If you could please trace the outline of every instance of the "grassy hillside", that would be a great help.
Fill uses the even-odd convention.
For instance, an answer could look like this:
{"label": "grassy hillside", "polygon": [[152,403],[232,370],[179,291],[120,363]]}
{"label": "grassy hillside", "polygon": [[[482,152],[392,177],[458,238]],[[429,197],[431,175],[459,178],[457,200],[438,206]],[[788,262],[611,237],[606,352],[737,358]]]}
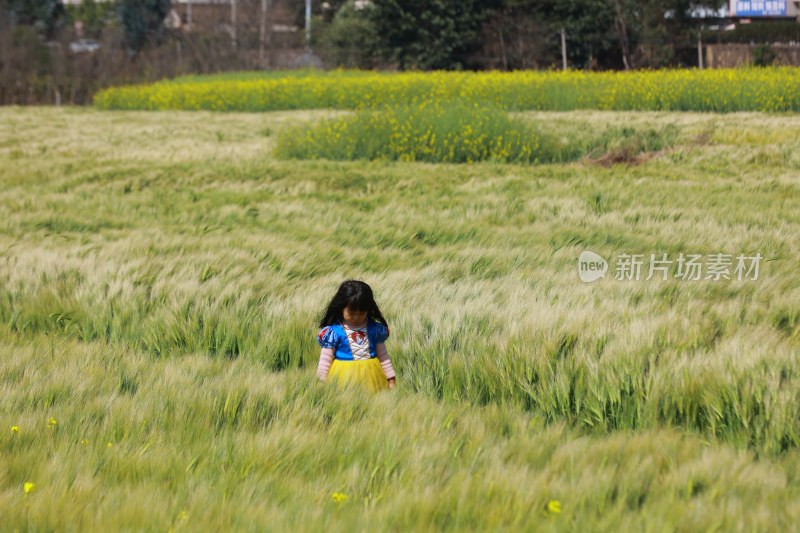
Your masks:
{"label": "grassy hillside", "polygon": [[[697,530],[785,530],[800,519],[800,369],[800,278],[795,263],[800,244],[800,118],[781,115],[575,112],[519,114],[552,135],[574,140],[610,126],[641,128],[675,126],[679,134],[671,148],[633,156],[615,152],[566,164],[529,165],[279,160],[271,152],[284,126],[343,114],[335,111],[252,114],[101,112],[89,109],[3,108],[0,112],[0,504],[8,529],[186,530],[387,529]],[[316,320],[339,283],[350,276],[370,282],[393,333],[386,344],[398,374],[397,389],[373,397],[316,383]],[[616,280],[612,275],[589,285],[577,279],[577,256],[586,249],[611,259],[621,253],[754,254],[765,257],[758,280]]]}

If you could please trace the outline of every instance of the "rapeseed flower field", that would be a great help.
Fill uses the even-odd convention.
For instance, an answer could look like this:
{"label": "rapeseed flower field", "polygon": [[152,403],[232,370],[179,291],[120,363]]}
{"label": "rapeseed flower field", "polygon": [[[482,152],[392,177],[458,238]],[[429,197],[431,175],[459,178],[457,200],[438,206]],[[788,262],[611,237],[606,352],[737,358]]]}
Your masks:
{"label": "rapeseed flower field", "polygon": [[110,110],[167,110],[268,111],[302,109],[360,109],[419,103],[431,100],[453,99],[493,106],[512,111],[593,109],[604,110],[695,111],[724,112],[749,111],[779,112],[800,111],[800,68],[783,66],[734,69],[678,69],[596,72],[573,71],[461,72],[412,72],[386,73],[342,70],[325,72],[266,73],[262,74],[246,73],[207,77],[195,76],[150,84],[109,88],[97,94],[93,101],[96,108]]}

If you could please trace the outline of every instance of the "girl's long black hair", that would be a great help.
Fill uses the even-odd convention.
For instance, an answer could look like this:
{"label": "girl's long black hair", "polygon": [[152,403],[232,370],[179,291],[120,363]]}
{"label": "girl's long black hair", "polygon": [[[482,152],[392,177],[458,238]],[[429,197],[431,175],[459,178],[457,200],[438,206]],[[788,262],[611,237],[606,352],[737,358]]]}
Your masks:
{"label": "girl's long black hair", "polygon": [[353,309],[367,312],[367,318],[381,323],[388,328],[388,324],[382,314],[373,296],[373,292],[369,285],[359,280],[346,280],[340,286],[338,290],[328,305],[326,310],[319,324],[320,328],[332,325],[343,319],[343,309],[346,307]]}

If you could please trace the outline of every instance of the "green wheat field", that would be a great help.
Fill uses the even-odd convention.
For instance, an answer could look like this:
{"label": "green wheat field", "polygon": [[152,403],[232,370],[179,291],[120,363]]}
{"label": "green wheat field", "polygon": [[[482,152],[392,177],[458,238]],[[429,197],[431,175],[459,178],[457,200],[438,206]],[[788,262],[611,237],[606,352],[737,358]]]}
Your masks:
{"label": "green wheat field", "polygon": [[[1,108],[0,113],[0,516],[3,531],[790,531],[800,523],[800,120],[796,114],[574,111],[516,113],[554,142],[579,144],[605,131],[671,132],[669,142],[615,152],[612,141],[563,161],[540,163],[429,163],[387,159],[347,161],[278,157],[281,132],[325,119],[348,113],[324,110],[253,113],[102,111],[90,108]],[[386,345],[397,373],[397,388],[372,396],[358,389],[339,390],[317,381],[317,323],[326,302],[347,277],[369,282],[392,331]],[[576,259],[586,249],[610,259],[621,253],[760,254],[764,257],[756,280],[616,280],[612,273],[593,283],[580,282]]]}

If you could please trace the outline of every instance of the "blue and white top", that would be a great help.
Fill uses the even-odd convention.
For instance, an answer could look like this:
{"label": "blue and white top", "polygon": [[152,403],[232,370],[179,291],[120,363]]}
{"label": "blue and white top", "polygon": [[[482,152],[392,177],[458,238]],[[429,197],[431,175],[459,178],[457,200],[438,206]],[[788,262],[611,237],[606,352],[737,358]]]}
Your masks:
{"label": "blue and white top", "polygon": [[376,345],[385,342],[389,335],[389,328],[374,320],[368,319],[367,324],[359,328],[352,329],[341,322],[321,329],[318,334],[318,342],[322,348],[330,348],[334,350],[334,358],[340,360],[354,360],[367,359],[376,357]]}

